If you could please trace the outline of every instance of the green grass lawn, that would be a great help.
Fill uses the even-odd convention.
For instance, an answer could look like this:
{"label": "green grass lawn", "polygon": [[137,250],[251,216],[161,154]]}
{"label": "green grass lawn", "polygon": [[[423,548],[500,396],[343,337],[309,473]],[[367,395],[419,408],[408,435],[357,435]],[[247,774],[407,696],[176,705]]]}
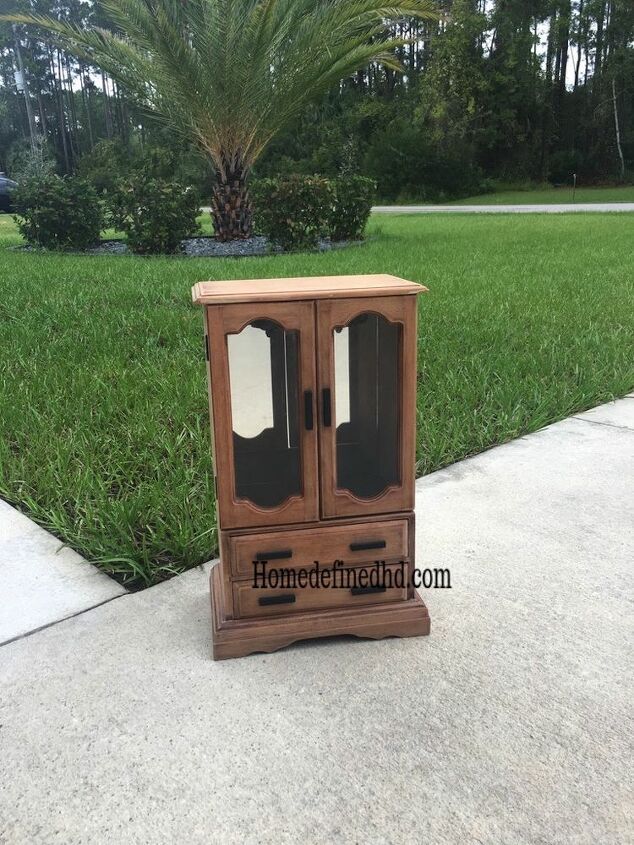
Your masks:
{"label": "green grass lawn", "polygon": [[[561,188],[548,188],[532,190],[515,190],[503,191],[471,197],[454,201],[448,204],[457,205],[492,205],[515,204],[565,204],[573,202],[573,192],[571,186]],[[615,187],[577,188],[574,198],[574,203],[591,203],[634,202],[634,186]]]}
{"label": "green grass lawn", "polygon": [[634,389],[634,273],[632,216],[588,215],[548,216],[375,216],[370,224],[370,243],[334,253],[228,260],[55,255],[10,251],[20,241],[11,218],[0,214],[0,496],[15,504],[91,560],[133,586],[148,584],[213,557],[216,549],[201,310],[191,305],[190,286],[199,279],[387,272],[425,283],[431,292],[420,298],[418,473],[426,473]]}

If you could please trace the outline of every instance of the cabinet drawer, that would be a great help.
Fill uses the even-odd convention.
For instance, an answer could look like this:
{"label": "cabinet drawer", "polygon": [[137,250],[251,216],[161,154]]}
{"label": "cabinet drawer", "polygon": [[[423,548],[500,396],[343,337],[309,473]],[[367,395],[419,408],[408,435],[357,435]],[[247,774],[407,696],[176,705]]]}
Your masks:
{"label": "cabinet drawer", "polygon": [[401,520],[379,521],[313,528],[234,536],[229,538],[229,551],[232,575],[238,578],[252,578],[254,570],[253,563],[259,561],[268,561],[269,565],[294,569],[312,566],[317,561],[324,567],[328,567],[338,560],[350,565],[370,560],[400,560],[408,557],[408,524],[406,518]]}
{"label": "cabinet drawer", "polygon": [[[273,589],[253,586],[251,581],[233,582],[234,610],[237,618],[245,618],[298,613],[304,611],[313,611],[331,608],[348,607],[399,601],[407,598],[408,565],[393,564],[385,567],[386,572],[391,572],[392,582],[386,574],[385,584],[379,587],[363,586],[357,581],[357,587],[336,588],[326,587],[293,587]],[[369,574],[373,570],[374,563],[365,564]],[[356,566],[354,571],[358,572],[364,567]]]}

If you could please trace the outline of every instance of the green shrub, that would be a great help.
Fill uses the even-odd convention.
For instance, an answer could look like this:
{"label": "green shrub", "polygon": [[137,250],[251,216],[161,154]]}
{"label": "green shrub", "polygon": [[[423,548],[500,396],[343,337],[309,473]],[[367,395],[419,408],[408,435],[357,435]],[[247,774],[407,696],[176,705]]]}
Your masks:
{"label": "green shrub", "polygon": [[549,182],[554,185],[571,186],[573,183],[573,174],[581,174],[586,170],[584,156],[577,150],[561,150],[551,154],[549,161]]}
{"label": "green shrub", "polygon": [[159,146],[150,147],[132,143],[127,145],[118,140],[103,140],[96,143],[93,149],[81,157],[78,164],[78,173],[92,183],[100,194],[112,194],[119,182],[141,171],[158,179],[163,179],[194,187],[200,197],[210,193],[210,187],[213,175],[213,169],[209,161],[195,148],[185,145],[167,148]]}
{"label": "green shrub", "polygon": [[255,221],[257,230],[268,237],[270,241],[286,249],[306,249],[315,247],[319,238],[328,234],[335,192],[330,181],[322,177],[293,175],[274,179],[264,179],[254,184],[251,192],[255,211]]}
{"label": "green shrub", "polygon": [[427,137],[423,130],[399,119],[374,135],[367,149],[362,166],[363,172],[376,179],[378,187],[378,194],[382,200],[395,201],[418,200],[436,202],[443,202],[449,199],[474,195],[479,192],[482,176],[481,170],[473,163],[471,153],[467,146],[453,146],[447,149],[440,147]]}
{"label": "green shrub", "polygon": [[376,191],[376,183],[371,178],[355,175],[338,177],[334,182],[335,197],[330,222],[330,236],[333,241],[353,240],[362,238],[369,218]]}
{"label": "green shrub", "polygon": [[13,199],[19,231],[29,244],[52,249],[84,249],[98,242],[103,223],[103,213],[97,194],[90,184],[78,177],[61,177],[51,173],[44,176],[33,176],[22,180],[13,195]]}
{"label": "green shrub", "polygon": [[101,140],[95,144],[92,150],[81,157],[78,164],[78,174],[91,183],[100,194],[112,192],[120,180],[128,175],[130,171],[131,157],[130,152],[121,140]]}
{"label": "green shrub", "polygon": [[141,172],[119,183],[109,200],[111,218],[114,226],[125,233],[127,244],[133,252],[140,254],[172,254],[179,251],[182,239],[195,234],[200,230],[196,219],[200,210],[199,199],[195,191],[176,182],[157,178],[145,172]]}
{"label": "green shrub", "polygon": [[111,196],[116,192],[121,182],[143,174],[148,178],[173,181],[177,156],[175,151],[161,147],[141,147],[137,145],[127,145],[119,139],[115,140],[102,140],[96,143],[92,150],[81,157],[78,164],[78,174],[91,183],[99,193]]}

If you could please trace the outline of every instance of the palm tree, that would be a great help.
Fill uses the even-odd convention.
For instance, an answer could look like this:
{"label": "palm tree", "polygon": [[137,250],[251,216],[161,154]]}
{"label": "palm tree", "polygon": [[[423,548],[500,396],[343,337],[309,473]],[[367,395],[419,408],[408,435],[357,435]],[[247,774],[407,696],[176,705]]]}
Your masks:
{"label": "palm tree", "polygon": [[392,51],[404,42],[390,36],[387,24],[406,16],[431,19],[437,18],[432,0],[213,0],[100,0],[100,5],[113,26],[82,29],[45,16],[16,14],[2,18],[44,28],[60,47],[109,74],[145,107],[184,137],[195,142],[212,160],[216,175],[211,205],[215,231],[220,240],[249,237],[252,232],[252,210],[247,187],[250,170],[272,138],[299,115],[307,104],[345,78],[374,61],[394,70],[402,70]]}

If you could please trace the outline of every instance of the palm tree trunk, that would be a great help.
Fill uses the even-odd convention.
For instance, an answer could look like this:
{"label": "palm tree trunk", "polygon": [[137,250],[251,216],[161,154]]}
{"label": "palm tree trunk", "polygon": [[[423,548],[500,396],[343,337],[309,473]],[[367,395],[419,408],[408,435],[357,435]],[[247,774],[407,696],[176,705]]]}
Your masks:
{"label": "palm tree trunk", "polygon": [[253,231],[253,213],[247,184],[248,172],[238,157],[222,155],[222,162],[223,166],[216,169],[216,180],[213,190],[211,212],[214,230],[217,238],[222,241],[241,240],[252,237]]}

